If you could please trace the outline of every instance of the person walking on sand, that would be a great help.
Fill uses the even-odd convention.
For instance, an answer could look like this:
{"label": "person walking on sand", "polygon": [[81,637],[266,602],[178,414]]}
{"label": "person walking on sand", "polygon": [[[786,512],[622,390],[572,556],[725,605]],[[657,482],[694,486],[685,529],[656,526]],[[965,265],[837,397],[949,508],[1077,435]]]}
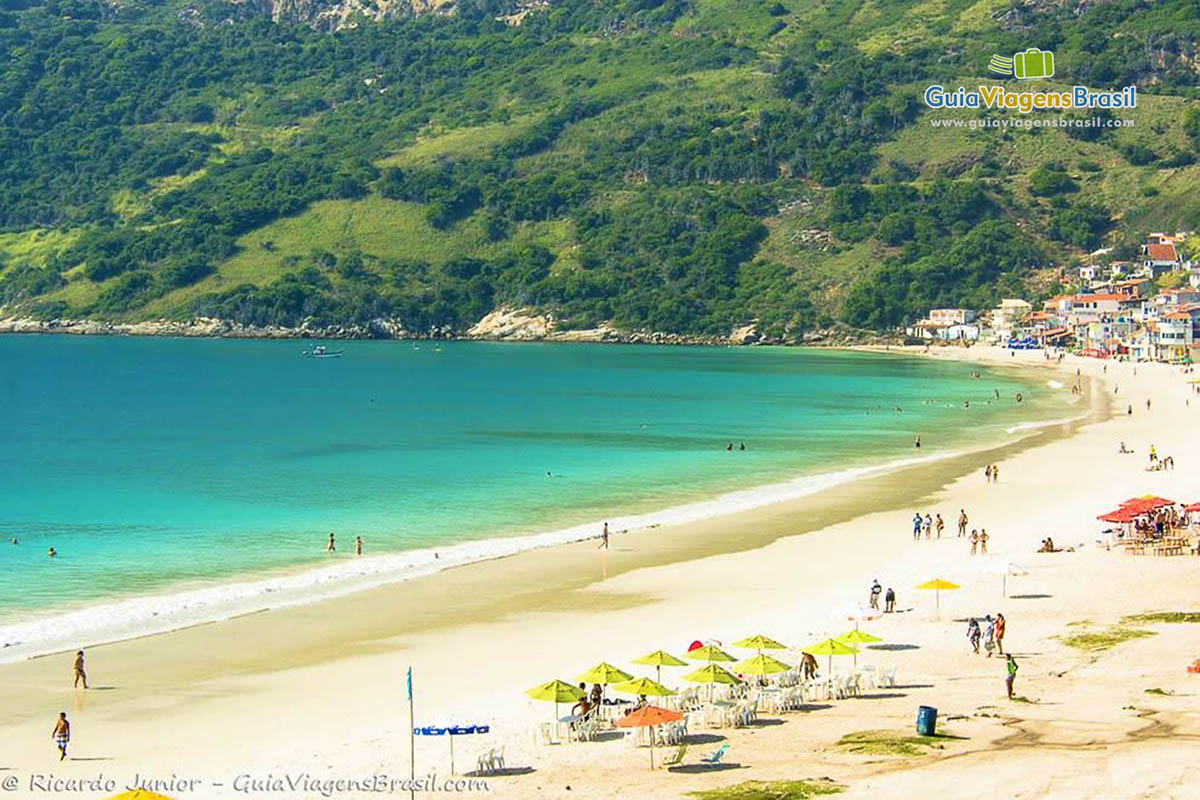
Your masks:
{"label": "person walking on sand", "polygon": [[893,613],[895,610],[895,601],[896,599],[894,590],[890,587],[886,590],[885,597],[885,613]]}
{"label": "person walking on sand", "polygon": [[985,651],[988,658],[992,657],[993,651],[995,647],[995,624],[989,613],[985,618],[983,625],[981,626],[983,633],[983,642]]}
{"label": "person walking on sand", "polygon": [[969,538],[971,543],[971,549],[970,553],[972,556],[977,554],[977,548],[979,540],[979,535],[977,530],[973,529]]}
{"label": "person walking on sand", "polygon": [[989,537],[986,531],[986,528],[982,528],[979,536],[980,554],[987,555],[987,544]]}
{"label": "person walking on sand", "polygon": [[335,535],[332,531],[329,535],[326,551],[329,552],[336,552]]}
{"label": "person walking on sand", "polygon": [[965,537],[968,524],[968,516],[964,509],[960,509],[960,514],[958,518],[958,537]]}
{"label": "person walking on sand", "polygon": [[597,549],[609,549],[609,527],[607,521],[603,525],[601,536],[601,543]]}
{"label": "person walking on sand", "polygon": [[1002,613],[997,612],[995,623],[995,641],[998,651],[1001,656],[1005,655],[1003,649],[1003,640],[1005,633],[1006,621]]}
{"label": "person walking on sand", "polygon": [[972,647],[975,654],[979,654],[979,648],[981,632],[978,621],[972,617],[968,623],[967,639]]}
{"label": "person walking on sand", "polygon": [[363,541],[361,535],[355,536],[355,550],[356,556],[363,556]]}
{"label": "person walking on sand", "polygon": [[82,681],[84,690],[89,689],[85,667],[84,651],[81,650],[77,652],[73,665],[74,679],[74,688],[78,688],[80,682]]}
{"label": "person walking on sand", "polygon": [[1010,653],[1007,657],[1007,667],[1006,686],[1008,699],[1012,700],[1013,696],[1014,682],[1019,668],[1013,656]]}
{"label": "person walking on sand", "polygon": [[913,519],[913,540],[919,540],[922,526],[922,518],[919,512],[915,512]]}
{"label": "person walking on sand", "polygon": [[877,579],[875,579],[870,589],[869,603],[871,608],[878,610],[879,597],[882,592],[882,588]]}
{"label": "person walking on sand", "polygon": [[985,482],[990,484],[992,479],[992,468],[990,464],[985,467]]}
{"label": "person walking on sand", "polygon": [[998,483],[998,465],[992,465],[992,483]]}
{"label": "person walking on sand", "polygon": [[936,535],[938,539],[942,538],[942,534],[944,530],[945,525],[944,521],[940,515],[940,512],[936,516],[935,526],[936,528]]}
{"label": "person walking on sand", "polygon": [[70,739],[70,724],[67,718],[66,712],[60,712],[59,718],[56,722],[51,736],[60,752],[60,761],[64,760],[67,755],[67,750]]}

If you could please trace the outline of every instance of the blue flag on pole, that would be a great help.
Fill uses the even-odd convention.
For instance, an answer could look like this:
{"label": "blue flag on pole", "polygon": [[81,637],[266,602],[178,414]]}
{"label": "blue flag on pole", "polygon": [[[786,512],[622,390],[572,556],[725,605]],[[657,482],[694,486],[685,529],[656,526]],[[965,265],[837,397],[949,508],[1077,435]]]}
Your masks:
{"label": "blue flag on pole", "polygon": [[407,673],[407,698],[410,702],[413,698],[412,677],[412,669],[413,668],[409,667]]}

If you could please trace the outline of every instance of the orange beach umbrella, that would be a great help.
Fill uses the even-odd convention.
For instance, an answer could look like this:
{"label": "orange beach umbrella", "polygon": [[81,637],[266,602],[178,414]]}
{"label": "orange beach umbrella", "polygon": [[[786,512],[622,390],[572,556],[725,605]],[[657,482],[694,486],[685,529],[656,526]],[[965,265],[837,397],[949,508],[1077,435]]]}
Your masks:
{"label": "orange beach umbrella", "polygon": [[[678,712],[655,706],[646,706],[629,714],[616,721],[615,726],[626,728],[656,726],[670,722],[681,720],[684,716]],[[651,732],[650,741],[650,759],[651,769],[654,769],[654,736]]]}

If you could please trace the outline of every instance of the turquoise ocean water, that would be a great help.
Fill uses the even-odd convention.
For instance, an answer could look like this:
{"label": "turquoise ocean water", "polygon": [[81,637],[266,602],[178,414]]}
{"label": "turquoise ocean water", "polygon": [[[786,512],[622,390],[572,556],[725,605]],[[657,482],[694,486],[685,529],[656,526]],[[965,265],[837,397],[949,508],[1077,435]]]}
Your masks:
{"label": "turquoise ocean water", "polygon": [[351,559],[353,535],[363,535],[369,556],[556,530],[613,516],[658,510],[743,488],[913,456],[913,436],[922,433],[922,456],[1004,437],[1006,428],[1031,419],[1064,417],[1064,394],[1021,374],[988,372],[974,381],[967,366],[869,354],[775,348],[735,349],[543,344],[430,343],[348,342],[343,359],[303,359],[304,343],[53,336],[0,337],[0,413],[0,538],[18,537],[19,547],[0,543],[0,621],[264,571],[331,563],[322,550],[329,531],[338,533],[340,559]]}

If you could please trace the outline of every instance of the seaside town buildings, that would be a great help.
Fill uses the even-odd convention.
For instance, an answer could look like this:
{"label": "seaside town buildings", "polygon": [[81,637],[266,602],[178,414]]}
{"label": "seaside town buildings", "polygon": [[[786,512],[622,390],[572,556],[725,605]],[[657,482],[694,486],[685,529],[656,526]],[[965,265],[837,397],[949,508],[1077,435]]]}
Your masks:
{"label": "seaside town buildings", "polygon": [[1200,248],[1186,246],[1189,239],[1195,244],[1194,232],[1148,234],[1137,261],[1109,261],[1110,249],[1097,250],[1089,255],[1089,264],[1078,269],[1079,286],[1070,293],[1048,298],[1038,307],[1020,298],[1003,299],[995,308],[978,313],[967,309],[935,309],[905,330],[909,336],[921,340],[965,343],[980,340],[1015,347],[1056,346],[1102,358],[1119,357],[1133,360],[1184,363],[1200,360],[1200,262],[1186,258],[1185,252],[1199,252]]}

